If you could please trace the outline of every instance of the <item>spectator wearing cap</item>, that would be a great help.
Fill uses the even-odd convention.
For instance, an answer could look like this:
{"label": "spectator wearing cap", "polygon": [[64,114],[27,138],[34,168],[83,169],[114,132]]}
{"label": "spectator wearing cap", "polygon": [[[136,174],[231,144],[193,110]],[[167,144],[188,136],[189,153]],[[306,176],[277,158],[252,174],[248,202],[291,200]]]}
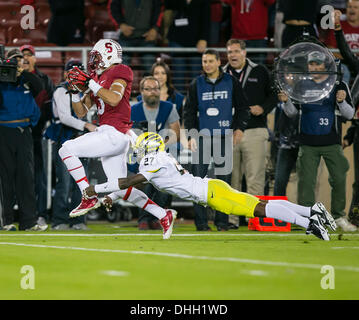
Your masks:
{"label": "spectator wearing cap", "polygon": [[17,61],[18,65],[15,83],[11,82],[0,82],[0,182],[2,186],[3,212],[3,228],[6,230],[16,230],[13,208],[15,201],[15,197],[19,208],[19,229],[24,230],[43,231],[47,229],[47,225],[41,226],[37,225],[35,188],[34,179],[34,157],[33,140],[30,128],[36,125],[40,117],[40,111],[34,99],[42,89],[42,83],[37,77],[26,71],[21,68],[21,64],[23,55],[17,48],[8,52],[7,58],[12,59]]}
{"label": "spectator wearing cap", "polygon": [[38,224],[45,224],[47,217],[47,180],[45,170],[43,139],[43,132],[46,122],[51,119],[51,100],[54,89],[54,85],[50,77],[39,70],[36,66],[35,48],[31,45],[23,45],[19,48],[23,56],[22,68],[40,78],[44,89],[39,94],[36,99],[36,101],[41,111],[41,116],[39,122],[33,129],[34,148],[35,164],[35,187],[37,198],[37,210],[39,219]]}
{"label": "spectator wearing cap", "polygon": [[[345,232],[355,231],[356,227],[349,223],[345,216],[346,198],[346,179],[349,163],[343,153],[342,145],[342,123],[353,118],[354,110],[349,89],[345,82],[339,81],[325,97],[317,101],[309,103],[293,104],[290,98],[283,92],[279,93],[278,98],[283,103],[283,109],[287,116],[291,118],[299,115],[299,149],[297,163],[298,189],[298,204],[311,207],[315,202],[315,191],[318,167],[322,157],[329,172],[329,182],[332,189],[331,196],[331,212],[338,226]],[[322,91],[329,75],[325,74],[326,68],[326,55],[319,51],[313,51],[307,56],[308,70],[312,76],[300,81],[295,87],[296,92],[303,92],[304,97],[316,92]]]}
{"label": "spectator wearing cap", "polygon": [[18,69],[21,68],[23,57],[23,55],[19,49],[11,49],[7,54],[6,58],[10,60],[12,59],[16,59],[18,65]]}
{"label": "spectator wearing cap", "polygon": [[324,63],[326,58],[324,53],[319,51],[312,51],[308,56],[308,63],[314,62],[318,64],[320,64]]}
{"label": "spectator wearing cap", "polygon": [[[59,155],[58,152],[64,142],[81,135],[85,131],[94,131],[97,127],[93,124],[77,118],[72,108],[71,92],[69,92],[69,86],[67,81],[67,77],[69,70],[76,66],[84,71],[84,67],[81,61],[71,59],[65,64],[64,78],[64,82],[60,83],[56,88],[53,95],[52,110],[53,116],[52,123],[45,133],[45,136],[53,141],[53,158],[56,174],[56,179],[55,194],[53,199],[52,220],[52,230],[66,230],[70,228],[78,230],[86,230],[85,220],[84,216],[69,219],[69,213],[73,207],[77,205],[81,200],[81,193],[75,182],[67,171],[67,169]],[[68,202],[71,197],[71,203]]]}

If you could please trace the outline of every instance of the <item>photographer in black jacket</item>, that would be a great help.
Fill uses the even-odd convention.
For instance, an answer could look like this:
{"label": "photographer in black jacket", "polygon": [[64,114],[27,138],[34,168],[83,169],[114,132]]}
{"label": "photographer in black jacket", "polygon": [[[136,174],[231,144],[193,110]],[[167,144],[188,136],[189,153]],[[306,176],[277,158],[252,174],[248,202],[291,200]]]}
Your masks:
{"label": "photographer in black jacket", "polygon": [[[238,190],[245,191],[253,195],[265,195],[266,173],[266,166],[267,148],[269,136],[267,125],[267,116],[276,106],[277,102],[277,98],[272,89],[272,80],[269,72],[266,66],[255,63],[247,58],[246,44],[243,40],[237,39],[229,39],[226,44],[228,63],[224,66],[223,70],[236,78],[248,101],[250,116],[243,138],[239,144],[234,150],[233,157],[232,187]],[[232,215],[229,218],[232,227],[236,228],[239,224],[239,217]],[[247,190],[242,190],[242,177],[245,176]]]}
{"label": "photographer in black jacket", "polygon": [[351,223],[358,227],[359,225],[359,214],[358,210],[359,204],[359,119],[358,115],[359,95],[359,59],[350,49],[345,39],[343,32],[341,28],[340,19],[341,12],[339,10],[335,10],[335,36],[339,50],[345,62],[348,66],[351,72],[353,72],[357,75],[351,88],[351,92],[354,106],[357,110],[356,114],[353,119],[351,125],[343,139],[343,149],[353,144],[354,158],[354,168],[355,176],[354,174],[353,193],[352,200],[348,216]]}
{"label": "photographer in black jacket", "polygon": [[3,198],[3,221],[5,230],[15,230],[13,207],[15,203],[15,196],[19,209],[19,230],[24,230],[43,231],[47,228],[37,225],[35,188],[34,181],[34,160],[32,131],[31,127],[36,125],[40,117],[40,111],[38,106],[35,101],[35,98],[43,88],[40,80],[37,76],[25,71],[20,67],[23,57],[22,53],[19,50],[15,49],[8,52],[7,56],[7,60],[1,59],[15,68],[17,63],[16,82],[6,81],[0,82],[0,177],[2,186]]}

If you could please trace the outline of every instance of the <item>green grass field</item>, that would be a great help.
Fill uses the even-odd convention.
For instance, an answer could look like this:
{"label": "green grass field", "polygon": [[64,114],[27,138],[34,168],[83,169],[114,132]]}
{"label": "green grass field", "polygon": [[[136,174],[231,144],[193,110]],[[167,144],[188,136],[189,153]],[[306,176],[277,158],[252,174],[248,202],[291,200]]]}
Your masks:
{"label": "green grass field", "polygon": [[[82,232],[77,231],[15,232],[0,231],[0,299],[70,299],[183,300],[187,300],[296,299],[359,299],[359,233],[339,235],[333,233],[331,242],[324,242],[299,230],[288,233],[270,233],[250,231],[242,226],[239,231],[223,232],[195,232],[194,225],[176,224],[172,238],[166,241],[162,240],[161,231],[139,231],[134,227],[124,223],[112,224],[90,223],[90,231]],[[20,273],[24,265],[32,266],[34,277],[34,289],[22,289],[21,283],[30,284],[26,277],[31,273]],[[331,282],[325,278],[329,273],[320,273],[326,264],[332,267]],[[334,288],[323,289],[321,283],[334,284]]]}

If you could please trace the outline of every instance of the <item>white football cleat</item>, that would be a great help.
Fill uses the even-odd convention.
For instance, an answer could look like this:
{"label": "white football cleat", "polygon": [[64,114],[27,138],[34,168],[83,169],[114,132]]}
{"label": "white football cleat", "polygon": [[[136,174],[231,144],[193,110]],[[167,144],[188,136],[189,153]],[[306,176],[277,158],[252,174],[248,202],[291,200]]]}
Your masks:
{"label": "white football cleat", "polygon": [[313,215],[318,214],[322,221],[324,225],[329,226],[334,232],[337,228],[337,225],[334,219],[331,214],[327,211],[325,207],[321,202],[318,202],[314,204],[311,209],[311,215]]}
{"label": "white football cleat", "polygon": [[308,227],[306,231],[306,234],[312,234],[319,238],[320,239],[327,241],[331,240],[330,239],[329,234],[323,223],[321,217],[317,214],[315,214],[310,217],[310,222]]}

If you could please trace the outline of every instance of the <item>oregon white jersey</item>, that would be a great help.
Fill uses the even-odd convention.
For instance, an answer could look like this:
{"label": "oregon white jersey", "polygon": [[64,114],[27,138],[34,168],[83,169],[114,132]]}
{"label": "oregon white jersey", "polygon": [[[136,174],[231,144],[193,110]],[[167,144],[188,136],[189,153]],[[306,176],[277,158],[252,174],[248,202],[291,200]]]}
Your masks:
{"label": "oregon white jersey", "polygon": [[207,205],[208,179],[205,178],[196,177],[186,171],[173,157],[173,156],[163,151],[163,152],[154,153],[146,155],[141,161],[139,167],[139,173],[143,175],[150,183],[154,185],[158,190],[163,191],[180,198],[184,200],[189,200],[203,205]]}

